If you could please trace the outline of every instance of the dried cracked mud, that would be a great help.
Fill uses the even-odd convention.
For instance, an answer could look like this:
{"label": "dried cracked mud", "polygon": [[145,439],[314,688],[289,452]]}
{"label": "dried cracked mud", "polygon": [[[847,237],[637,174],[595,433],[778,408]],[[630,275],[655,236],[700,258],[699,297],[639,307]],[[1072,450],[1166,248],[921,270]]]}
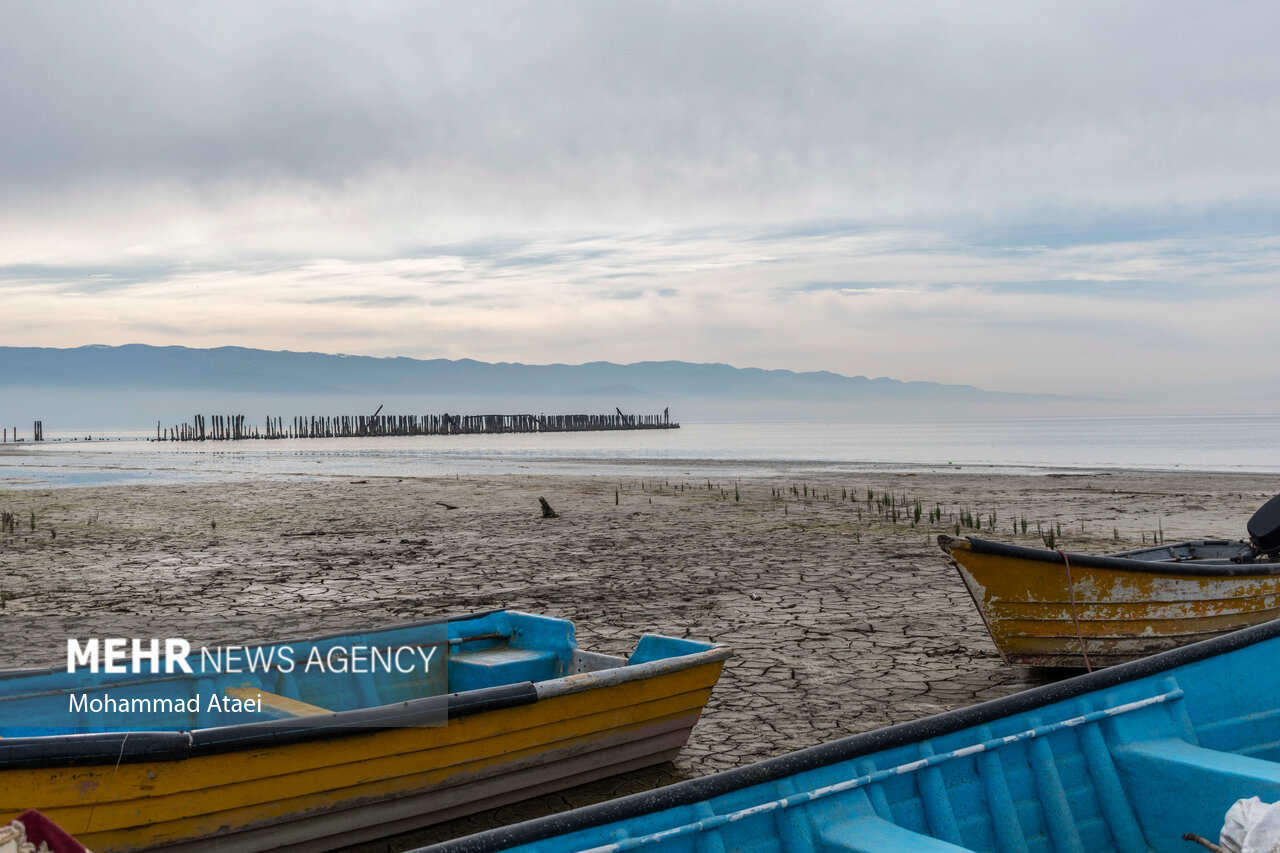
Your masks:
{"label": "dried cracked mud", "polygon": [[[0,510],[14,513],[14,532],[0,534],[0,666],[59,664],[69,630],[148,627],[148,636],[188,636],[210,642],[289,637],[505,606],[572,619],[583,648],[625,655],[642,632],[656,632],[728,643],[735,652],[688,746],[674,763],[490,811],[358,849],[366,852],[399,850],[742,765],[825,741],[995,698],[1064,675],[1002,665],[960,580],[934,542],[966,513],[982,521],[976,535],[1037,544],[1036,524],[1073,550],[1103,552],[1141,546],[1152,538],[1240,538],[1250,513],[1280,488],[1275,476],[1112,471],[1071,475],[1013,476],[961,470],[932,474],[806,473],[800,476],[694,477],[655,464],[651,476],[570,476],[529,474],[420,479],[323,479],[0,491]],[[545,495],[561,517],[541,519],[537,497]],[[892,493],[899,518],[883,502]]]}

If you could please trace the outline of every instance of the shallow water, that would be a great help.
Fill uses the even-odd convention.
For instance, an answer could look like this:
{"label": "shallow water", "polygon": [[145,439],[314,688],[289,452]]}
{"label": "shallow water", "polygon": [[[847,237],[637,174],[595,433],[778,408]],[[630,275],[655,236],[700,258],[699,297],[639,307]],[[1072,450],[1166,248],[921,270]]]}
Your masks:
{"label": "shallow water", "polygon": [[41,445],[10,445],[0,459],[0,485],[17,488],[136,481],[160,482],[280,477],[365,476],[438,476],[459,473],[517,473],[530,470],[574,474],[599,471],[602,464],[621,473],[659,469],[693,473],[704,469],[722,476],[761,472],[793,473],[814,466],[854,470],[931,470],[980,466],[1004,473],[1043,473],[1056,470],[1137,469],[1280,473],[1280,416],[1030,418],[920,422],[849,421],[687,423],[677,430],[178,443],[148,441],[142,433],[98,433],[92,437],[53,434]]}

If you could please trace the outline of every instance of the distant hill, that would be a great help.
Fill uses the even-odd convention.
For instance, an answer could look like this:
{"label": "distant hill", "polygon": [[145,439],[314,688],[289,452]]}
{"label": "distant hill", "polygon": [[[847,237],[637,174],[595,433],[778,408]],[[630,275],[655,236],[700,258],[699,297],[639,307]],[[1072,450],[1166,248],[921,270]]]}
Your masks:
{"label": "distant hill", "polygon": [[89,346],[67,349],[0,347],[0,386],[51,391],[59,388],[128,389],[155,391],[304,394],[312,397],[380,394],[448,396],[452,395],[585,397],[706,398],[786,400],[1028,402],[1051,397],[986,391],[972,386],[842,375],[826,371],[800,372],[672,361],[625,364],[602,362],[538,365],[438,359],[386,358],[226,347],[203,349],[137,345]]}
{"label": "distant hill", "polygon": [[33,421],[42,420],[46,430],[143,430],[186,421],[195,413],[245,414],[258,423],[264,417],[368,414],[381,407],[389,414],[610,413],[619,408],[628,413],[659,413],[669,406],[671,418],[687,422],[883,418],[934,419],[970,415],[1005,417],[1015,413],[1041,415],[1053,408],[1070,410],[1080,403],[1069,398],[993,392],[969,386],[840,375],[828,371],[798,372],[672,361],[536,365],[438,359],[384,358],[224,347],[213,349],[129,345],[57,349],[0,347],[0,425],[31,431]]}

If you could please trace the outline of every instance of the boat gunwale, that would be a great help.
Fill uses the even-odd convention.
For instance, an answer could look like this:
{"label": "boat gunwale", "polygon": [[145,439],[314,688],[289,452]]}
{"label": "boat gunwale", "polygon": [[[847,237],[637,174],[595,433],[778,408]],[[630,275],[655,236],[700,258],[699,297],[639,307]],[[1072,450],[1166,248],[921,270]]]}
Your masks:
{"label": "boat gunwale", "polygon": [[[733,652],[726,644],[693,641],[708,648],[692,653],[534,682],[524,681],[303,718],[275,719],[190,730],[102,732],[6,738],[0,739],[0,770],[187,760],[209,755],[289,745],[304,742],[373,734],[399,728],[422,727],[443,728],[450,719],[549,700],[561,696],[651,678],[726,660]],[[521,612],[502,609],[359,631],[362,635],[453,622],[464,622],[504,612]],[[332,639],[358,632],[344,631],[305,640],[270,641],[270,645]],[[46,670],[18,670],[21,675],[39,674]]]}
{"label": "boat gunwale", "polygon": [[[445,616],[366,629],[347,629],[314,636],[264,640],[245,643],[254,646],[271,646],[308,643],[314,644],[355,634],[366,635],[434,626],[435,625],[476,620],[504,613],[523,615],[532,615],[504,608],[495,608],[453,616]],[[53,666],[49,667],[13,668],[0,670],[0,680],[65,672],[64,668]]]}
{"label": "boat gunwale", "polygon": [[[732,656],[733,650],[728,644],[704,643],[710,647],[701,651],[639,663],[574,674],[532,683],[536,691],[537,699],[541,701],[594,689],[609,687],[637,680],[641,680],[706,664],[725,661]],[[646,634],[642,636],[666,637],[664,635]]]}
{"label": "boat gunwale", "polygon": [[[1175,575],[1197,577],[1280,576],[1280,562],[1267,562],[1233,563],[1226,559],[1166,561],[1147,561],[1109,555],[1094,555],[1066,552],[1066,557],[1060,551],[1013,544],[973,537],[955,537],[941,535],[938,542],[952,559],[959,560],[955,550],[967,550],[978,554],[1062,565],[1068,558],[1072,568],[1091,568],[1143,574]],[[1163,546],[1171,549],[1181,546],[1201,544],[1234,544],[1234,540],[1192,540]],[[1248,548],[1247,543],[1239,542],[1242,548]]]}
{"label": "boat gunwale", "polygon": [[1141,679],[1280,637],[1280,619],[1228,633],[1221,636],[973,705],[824,743],[744,766],[612,800],[412,850],[405,853],[492,853],[711,799],[806,772],[960,731]]}

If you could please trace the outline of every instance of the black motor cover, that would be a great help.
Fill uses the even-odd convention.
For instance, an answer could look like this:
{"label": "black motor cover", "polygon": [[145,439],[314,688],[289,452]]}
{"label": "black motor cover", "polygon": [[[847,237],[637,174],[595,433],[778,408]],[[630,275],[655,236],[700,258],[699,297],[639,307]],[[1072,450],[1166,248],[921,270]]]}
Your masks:
{"label": "black motor cover", "polygon": [[1280,549],[1280,495],[1277,495],[1264,504],[1250,519],[1247,526],[1248,533],[1253,543],[1261,553],[1269,553]]}

